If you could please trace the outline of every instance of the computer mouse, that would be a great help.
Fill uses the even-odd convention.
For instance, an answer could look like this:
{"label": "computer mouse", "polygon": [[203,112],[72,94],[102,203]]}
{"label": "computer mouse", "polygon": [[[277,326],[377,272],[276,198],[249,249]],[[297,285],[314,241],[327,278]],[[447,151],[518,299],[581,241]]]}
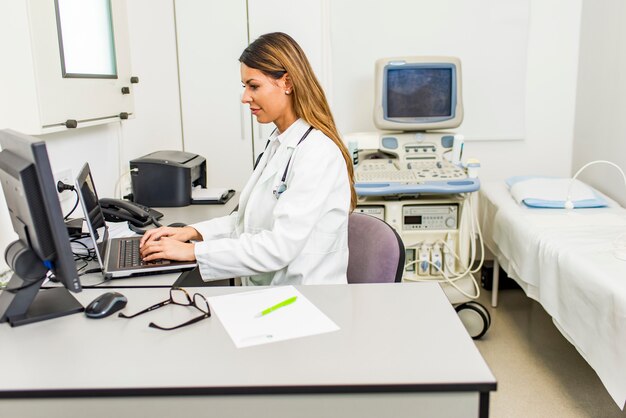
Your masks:
{"label": "computer mouse", "polygon": [[91,302],[87,306],[85,309],[85,314],[87,317],[97,319],[106,317],[124,308],[127,303],[127,298],[123,295],[117,292],[107,292],[97,297]]}

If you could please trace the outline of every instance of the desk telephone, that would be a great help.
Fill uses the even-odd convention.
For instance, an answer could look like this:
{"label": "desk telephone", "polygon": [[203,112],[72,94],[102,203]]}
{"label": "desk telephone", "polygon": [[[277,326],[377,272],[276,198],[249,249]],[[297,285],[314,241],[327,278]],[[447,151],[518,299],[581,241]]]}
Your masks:
{"label": "desk telephone", "polygon": [[469,178],[465,169],[460,162],[460,156],[447,156],[453,152],[454,135],[447,133],[419,132],[417,133],[379,133],[378,149],[361,149],[358,154],[358,162],[355,168],[355,187],[358,195],[365,196],[430,193],[435,194],[448,194],[472,192],[478,190],[479,182],[477,178]]}
{"label": "desk telephone", "polygon": [[107,198],[102,198],[98,200],[104,216],[105,220],[111,222],[120,222],[129,221],[133,226],[144,227],[163,217],[162,213],[148,207],[132,202],[124,200]]}

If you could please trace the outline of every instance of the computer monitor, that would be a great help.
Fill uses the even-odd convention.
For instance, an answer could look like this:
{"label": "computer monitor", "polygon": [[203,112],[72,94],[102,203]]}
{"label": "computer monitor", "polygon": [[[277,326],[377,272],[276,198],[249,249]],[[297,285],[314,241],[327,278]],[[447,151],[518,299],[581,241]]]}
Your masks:
{"label": "computer monitor", "polygon": [[459,58],[449,57],[396,57],[376,60],[374,122],[377,128],[385,130],[416,131],[456,128],[462,123],[463,117],[461,74],[461,64]]}
{"label": "computer monitor", "polygon": [[[8,284],[0,294],[0,322],[8,322],[13,326],[36,322],[82,311],[84,307],[67,291],[78,292],[82,290],[72,252],[68,233],[64,221],[54,182],[45,142],[10,130],[0,130],[0,180],[13,227],[18,236],[18,240],[11,243],[6,249],[5,256],[8,265],[14,272]],[[64,286],[45,290],[39,290],[46,277],[52,277]]]}

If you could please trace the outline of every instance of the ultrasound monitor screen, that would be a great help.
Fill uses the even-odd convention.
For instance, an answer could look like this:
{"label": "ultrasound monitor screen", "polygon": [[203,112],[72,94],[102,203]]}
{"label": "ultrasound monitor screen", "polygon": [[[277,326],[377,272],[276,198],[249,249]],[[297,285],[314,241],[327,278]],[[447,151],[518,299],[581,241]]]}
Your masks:
{"label": "ultrasound monitor screen", "polygon": [[453,104],[453,70],[449,68],[405,68],[403,69],[388,69],[386,78],[387,88],[386,92],[387,110],[387,117],[394,118],[422,118],[451,116]]}

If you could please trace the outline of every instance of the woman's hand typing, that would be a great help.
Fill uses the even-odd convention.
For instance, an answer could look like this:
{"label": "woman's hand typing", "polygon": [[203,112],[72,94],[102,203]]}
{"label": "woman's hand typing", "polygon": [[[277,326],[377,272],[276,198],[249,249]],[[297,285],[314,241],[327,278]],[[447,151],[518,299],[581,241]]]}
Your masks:
{"label": "woman's hand typing", "polygon": [[147,262],[162,259],[181,261],[191,261],[195,260],[194,244],[192,243],[182,242],[166,236],[164,236],[158,240],[149,241],[144,244],[140,249],[142,259]]}
{"label": "woman's hand typing", "polygon": [[165,259],[183,261],[195,261],[194,244],[186,241],[195,240],[202,240],[202,237],[194,227],[187,226],[185,227],[162,227],[146,231],[140,242],[140,250],[141,256],[144,261],[152,261],[160,259]]}

